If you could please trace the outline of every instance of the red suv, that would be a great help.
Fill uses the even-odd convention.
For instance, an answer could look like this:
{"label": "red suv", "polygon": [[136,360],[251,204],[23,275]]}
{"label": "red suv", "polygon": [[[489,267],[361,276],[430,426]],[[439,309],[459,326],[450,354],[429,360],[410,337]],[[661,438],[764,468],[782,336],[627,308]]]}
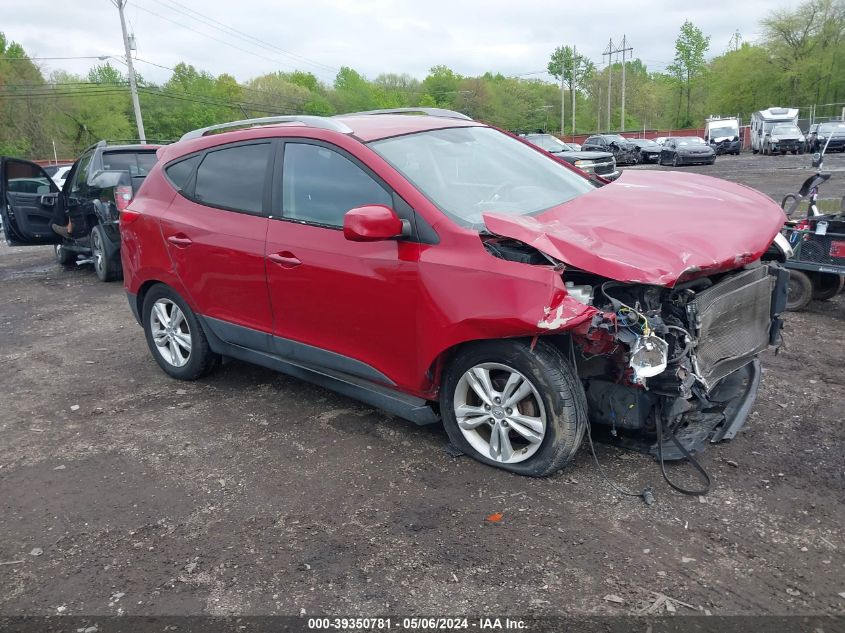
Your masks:
{"label": "red suv", "polygon": [[758,354],[777,342],[788,274],[777,263],[790,250],[778,236],[784,214],[768,197],[748,188],[695,174],[630,171],[612,183],[584,173],[517,138],[447,110],[366,112],[338,117],[291,116],[233,122],[187,133],[179,142],[162,148],[138,195],[121,214],[122,262],[129,302],[158,365],[173,378],[192,380],[204,375],[226,357],[260,364],[328,387],[420,424],[442,421],[453,445],[483,462],[526,475],[546,475],[565,465],[577,451],[588,422],[606,427],[621,444],[680,458],[679,444],[690,451],[737,434],[753,402],[760,377]]}

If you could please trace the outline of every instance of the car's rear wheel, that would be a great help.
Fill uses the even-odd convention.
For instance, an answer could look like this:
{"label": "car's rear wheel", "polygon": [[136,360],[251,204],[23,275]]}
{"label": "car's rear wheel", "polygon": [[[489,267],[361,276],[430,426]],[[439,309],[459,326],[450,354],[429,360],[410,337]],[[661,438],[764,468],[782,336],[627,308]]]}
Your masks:
{"label": "car's rear wheel", "polygon": [[113,257],[109,257],[105,247],[105,236],[101,225],[96,225],[92,230],[90,236],[90,245],[94,268],[97,276],[101,281],[106,282],[113,281],[119,278],[122,271]]}
{"label": "car's rear wheel", "polygon": [[793,269],[789,271],[790,275],[789,280],[787,302],[786,309],[792,311],[797,311],[803,309],[809,304],[813,297],[813,285],[808,275],[801,271]]}
{"label": "car's rear wheel", "polygon": [[673,159],[672,162],[673,167],[678,167],[678,158],[677,153],[673,155]]}
{"label": "car's rear wheel", "polygon": [[503,340],[478,343],[464,348],[453,358],[444,375],[441,391],[441,413],[446,431],[452,443],[479,461],[520,474],[532,476],[546,476],[560,469],[572,459],[581,443],[587,422],[586,398],[566,359],[553,345],[540,340],[532,350],[527,340]]}
{"label": "car's rear wheel", "polygon": [[829,300],[835,297],[842,289],[845,282],[845,276],[831,273],[814,273],[811,278],[813,287],[812,300]]}
{"label": "car's rear wheel", "polygon": [[198,320],[186,302],[176,293],[165,285],[157,285],[146,294],[143,304],[143,324],[148,345],[153,356],[161,368],[170,376],[182,380],[194,380],[206,374],[216,366],[220,357],[211,350],[204,332]]}

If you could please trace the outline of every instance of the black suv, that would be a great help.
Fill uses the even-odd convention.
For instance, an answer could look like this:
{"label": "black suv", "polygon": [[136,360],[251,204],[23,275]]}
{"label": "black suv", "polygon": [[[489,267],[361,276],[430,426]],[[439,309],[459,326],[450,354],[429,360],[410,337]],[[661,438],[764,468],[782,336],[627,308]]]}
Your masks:
{"label": "black suv", "polygon": [[805,148],[809,152],[821,152],[827,144],[827,151],[845,151],[845,122],[841,121],[832,121],[829,122],[812,125],[806,136]]}
{"label": "black suv", "polygon": [[605,151],[613,154],[618,165],[627,164],[637,164],[640,159],[640,148],[634,143],[617,134],[603,134],[591,136],[582,144],[582,151]]}
{"label": "black suv", "polygon": [[[6,157],[0,158],[0,214],[6,241],[10,246],[53,244],[59,264],[92,263],[100,281],[111,281],[121,277],[119,221],[119,212],[128,205],[144,178],[155,163],[158,145],[110,145],[105,141],[100,141],[83,152],[72,168],[61,191],[42,167],[32,162]],[[66,226],[69,218],[71,225],[70,240],[53,232],[52,225]]]}
{"label": "black suv", "polygon": [[616,162],[612,153],[608,152],[596,152],[577,150],[550,134],[542,133],[529,133],[521,135],[525,140],[589,174],[595,174],[609,180],[614,180],[621,175],[616,166]]}

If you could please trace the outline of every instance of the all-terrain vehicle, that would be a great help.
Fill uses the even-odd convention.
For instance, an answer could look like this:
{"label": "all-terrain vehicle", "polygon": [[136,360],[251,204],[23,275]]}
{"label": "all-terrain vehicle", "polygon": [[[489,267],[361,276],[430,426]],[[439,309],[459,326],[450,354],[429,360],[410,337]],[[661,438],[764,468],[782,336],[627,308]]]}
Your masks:
{"label": "all-terrain vehicle", "polygon": [[[156,161],[157,145],[112,145],[101,141],[84,151],[74,164],[61,190],[42,167],[31,162],[9,157],[0,157],[0,214],[6,241],[11,246],[54,244],[57,261],[63,265],[92,263],[99,280],[110,281],[121,278],[119,214],[128,204]],[[69,237],[62,237],[52,229],[52,225],[70,226]]]}

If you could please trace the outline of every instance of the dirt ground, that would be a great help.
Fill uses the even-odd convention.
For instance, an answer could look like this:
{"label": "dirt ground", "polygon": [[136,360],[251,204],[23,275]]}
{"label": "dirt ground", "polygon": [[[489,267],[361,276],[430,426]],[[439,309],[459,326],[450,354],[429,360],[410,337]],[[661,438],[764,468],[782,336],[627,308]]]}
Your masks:
{"label": "dirt ground", "polygon": [[[548,479],[524,479],[445,452],[446,436],[440,426],[416,427],[329,391],[237,361],[198,383],[177,383],[159,371],[129,310],[120,283],[101,284],[90,269],[63,270],[54,263],[50,248],[0,248],[0,614],[204,614],[475,615],[631,614],[650,607],[662,593],[690,606],[674,603],[679,613],[746,614],[845,614],[845,430],[841,421],[845,403],[845,295],[787,316],[786,344],[780,353],[765,355],[762,390],[748,426],[733,442],[710,447],[700,459],[715,481],[711,494],[701,498],[681,496],[667,488],[651,458],[599,445],[599,459],[618,484],[637,489],[651,483],[657,501],[652,506],[614,494],[599,477],[585,446],[568,469]],[[695,170],[738,180],[778,197],[799,186],[808,157],[753,157],[749,154]],[[829,195],[845,193],[844,172],[830,181]],[[692,482],[687,466],[671,466],[671,476]],[[845,169],[842,154],[827,161],[831,169]],[[498,524],[484,520],[495,511],[504,515]]]}

